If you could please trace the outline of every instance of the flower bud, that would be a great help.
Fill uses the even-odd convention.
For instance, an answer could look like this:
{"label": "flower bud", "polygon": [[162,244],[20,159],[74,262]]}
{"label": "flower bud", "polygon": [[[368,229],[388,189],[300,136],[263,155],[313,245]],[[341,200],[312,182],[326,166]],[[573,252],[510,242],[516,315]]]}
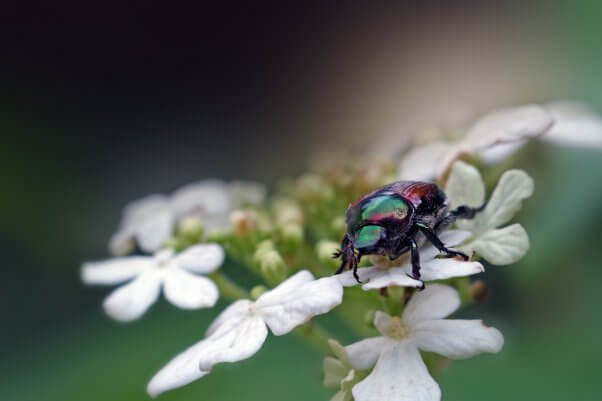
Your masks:
{"label": "flower bud", "polygon": [[261,295],[267,291],[267,289],[266,287],[262,285],[258,285],[258,286],[253,287],[250,292],[250,295],[253,300],[257,300]]}
{"label": "flower bud", "polygon": [[303,224],[303,213],[299,205],[292,201],[286,200],[281,200],[275,203],[275,219],[277,225],[282,226],[289,224]]}
{"label": "flower bud", "polygon": [[251,210],[242,210],[238,209],[233,211],[230,215],[230,221],[231,227],[233,232],[239,235],[246,235],[255,230],[257,223],[257,215],[255,211]]}
{"label": "flower bud", "polygon": [[182,236],[190,239],[194,239],[198,240],[201,236],[203,231],[201,219],[197,216],[192,215],[184,218],[179,222],[177,228],[178,234]]}
{"label": "flower bud", "polygon": [[286,246],[291,249],[296,249],[303,240],[304,238],[304,234],[303,227],[299,224],[295,224],[291,223],[284,226],[282,226],[280,230],[284,241]]}
{"label": "flower bud", "polygon": [[286,266],[283,259],[278,251],[274,249],[258,249],[255,254],[255,257],[259,265],[260,270],[263,276],[271,283],[280,283],[286,276]]}
{"label": "flower bud", "polygon": [[297,191],[299,195],[303,198],[310,199],[329,199],[333,197],[334,193],[332,187],[325,182],[319,175],[315,174],[305,174],[298,179],[297,186]]}
{"label": "flower bud", "polygon": [[316,245],[316,252],[319,261],[329,266],[337,267],[340,262],[333,258],[333,254],[337,251],[340,246],[337,242],[326,240],[320,240]]}

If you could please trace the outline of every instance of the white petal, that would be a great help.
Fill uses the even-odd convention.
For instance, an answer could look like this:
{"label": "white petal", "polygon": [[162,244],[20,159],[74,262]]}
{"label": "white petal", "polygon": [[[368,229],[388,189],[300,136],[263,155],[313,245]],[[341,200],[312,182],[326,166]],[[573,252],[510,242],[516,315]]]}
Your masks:
{"label": "white petal", "polygon": [[229,330],[229,328],[232,324],[245,319],[250,315],[253,302],[246,300],[240,300],[233,303],[223,310],[207,329],[206,336],[209,337],[219,330]]}
{"label": "white petal", "polygon": [[161,284],[161,270],[153,269],[144,272],[131,282],[113,291],[104,301],[103,306],[107,314],[113,318],[120,321],[130,321],[139,318],[156,300],[160,292]]}
{"label": "white petal", "polygon": [[174,358],[158,372],[156,373],[147,386],[147,392],[151,397],[155,397],[164,392],[173,389],[183,386],[204,376],[210,372],[200,370],[199,366],[200,354],[205,346],[205,342],[201,341],[181,353]]}
{"label": "white petal", "polygon": [[381,311],[376,311],[374,318],[374,325],[377,330],[384,336],[389,332],[393,323],[392,317],[388,314]]}
{"label": "white petal", "polygon": [[470,253],[474,251],[490,263],[496,265],[508,265],[516,262],[524,256],[530,247],[528,236],[524,228],[519,224],[515,224],[499,229],[490,230],[478,237],[473,241],[462,246],[461,249]]}
{"label": "white petal", "polygon": [[299,286],[290,284],[289,280],[300,281],[297,277],[301,275],[306,276],[302,271],[287,280],[273,290],[264,294],[255,302],[254,307],[261,315],[268,326],[275,335],[282,335],[289,332],[299,325],[304,323],[313,317],[328,312],[342,302],[343,287],[336,277],[328,277],[305,283]]}
{"label": "white petal", "polygon": [[387,346],[391,344],[393,340],[385,337],[371,337],[352,344],[345,347],[345,351],[347,352],[350,363],[353,368],[359,370],[369,370],[374,366],[381,353],[385,348]]}
{"label": "white petal", "polygon": [[[447,248],[452,248],[462,243],[472,235],[470,231],[458,230],[447,230],[440,234],[439,233],[439,238]],[[422,262],[430,260],[441,254],[439,250],[431,244],[429,244],[420,248],[420,257]]]}
{"label": "white petal", "polygon": [[340,389],[340,383],[345,377],[349,371],[349,367],[344,365],[341,361],[333,357],[327,356],[323,361],[323,366],[324,374],[323,385],[328,388],[335,389]]}
{"label": "white petal", "polygon": [[228,188],[222,180],[202,180],[201,181],[189,184],[175,191],[170,198],[170,205],[178,219],[190,215],[197,215],[202,216],[216,214],[225,214],[230,210],[231,206]]}
{"label": "white petal", "polygon": [[147,252],[153,252],[159,250],[169,239],[172,233],[174,222],[172,212],[168,209],[162,209],[152,216],[149,217],[138,225],[135,230],[135,235],[141,249]]}
{"label": "white petal", "polygon": [[421,279],[424,281],[443,280],[455,277],[463,277],[484,272],[484,268],[481,263],[468,261],[459,260],[454,258],[441,258],[423,262],[421,265]]}
{"label": "white petal", "polygon": [[415,293],[405,307],[402,318],[403,322],[411,326],[420,321],[444,318],[458,309],[461,303],[458,293],[455,289],[447,285],[435,284],[431,284],[426,286],[425,290]]}
{"label": "white petal", "polygon": [[82,281],[87,284],[117,284],[129,280],[138,275],[142,272],[154,266],[153,257],[137,256],[132,257],[116,258],[98,262],[88,262],[83,265],[81,273]]}
{"label": "white petal", "polygon": [[398,176],[398,180],[422,180],[427,181],[436,178],[442,168],[441,163],[447,154],[454,149],[453,145],[445,142],[434,142],[423,146],[415,148],[404,155],[399,167]]}
{"label": "white petal", "polygon": [[548,109],[556,121],[554,125],[550,130],[542,139],[562,145],[578,146],[587,148],[602,149],[602,119],[588,106],[582,103],[581,102],[557,102],[548,104]]}
{"label": "white petal", "polygon": [[418,351],[413,345],[406,342],[400,342],[388,347],[382,352],[374,369],[368,377],[353,387],[353,397],[357,401],[439,401],[441,396],[439,386],[430,375]]}
{"label": "white petal", "polygon": [[200,369],[204,371],[211,370],[215,364],[226,362],[234,362],[246,359],[252,356],[261,348],[268,334],[267,328],[260,316],[250,314],[240,320],[231,321],[226,324],[223,324],[206,339],[207,345],[200,356],[199,365]]}
{"label": "white petal", "polygon": [[481,206],[485,200],[485,187],[479,171],[474,167],[462,161],[456,161],[452,166],[450,174],[447,183],[445,191],[451,202],[452,209],[465,205],[475,207]]}
{"label": "white petal", "polygon": [[174,263],[181,267],[193,272],[198,273],[208,274],[214,271],[222,265],[225,256],[223,248],[219,245],[214,243],[207,243],[205,244],[195,245],[176,255],[174,259]]}
{"label": "white petal", "polygon": [[[363,268],[358,268],[358,274],[361,283],[367,283],[371,280],[381,275],[385,269],[381,269],[377,267],[367,267]],[[353,270],[348,270],[336,275],[332,276],[337,279],[344,287],[351,287],[359,284],[353,275]]]}
{"label": "white petal", "polygon": [[480,160],[485,163],[491,165],[499,163],[507,159],[516,153],[525,146],[528,142],[528,140],[522,140],[514,142],[499,144],[492,147],[479,152],[478,153]]}
{"label": "white petal", "polygon": [[418,288],[422,286],[423,282],[412,278],[408,276],[411,269],[406,267],[401,268],[379,269],[374,270],[375,274],[370,278],[368,282],[362,285],[363,290],[379,289],[390,286],[397,286]]}
{"label": "white petal", "polygon": [[495,328],[485,326],[481,320],[454,320],[442,319],[419,322],[412,327],[412,338],[420,349],[424,351],[433,352],[447,357],[456,359],[467,358],[483,352],[496,353],[500,351],[503,345],[504,341],[503,335]]}
{"label": "white petal", "polygon": [[134,231],[129,228],[123,228],[111,236],[109,243],[109,250],[112,255],[117,256],[122,256],[126,255],[130,253],[134,250],[135,246],[134,235]]}
{"label": "white petal", "polygon": [[266,197],[267,190],[264,184],[252,181],[234,181],[229,184],[230,197],[234,206],[237,207],[247,204],[259,205],[259,204],[263,203]]}
{"label": "white petal", "polygon": [[522,206],[522,201],[532,195],[534,187],[533,179],[523,171],[519,170],[509,170],[503,174],[492,195],[485,209],[475,217],[474,224],[474,230],[475,234],[482,233],[490,229],[498,227],[509,221]]}
{"label": "white petal", "polygon": [[543,107],[536,105],[526,105],[524,106],[497,110],[485,116],[477,121],[469,131],[462,141],[463,146],[475,151],[488,149],[495,145],[509,143],[535,137],[542,135],[553,126],[553,117]]}
{"label": "white petal", "polygon": [[183,309],[190,309],[205,308],[214,306],[218,298],[219,292],[217,287],[214,282],[207,278],[189,273],[178,267],[172,266],[165,275],[164,282],[164,293],[166,298],[174,305]]}
{"label": "white petal", "polygon": [[136,226],[136,225],[152,216],[157,214],[168,207],[167,196],[160,194],[153,194],[134,201],[125,206],[123,213],[122,227]]}

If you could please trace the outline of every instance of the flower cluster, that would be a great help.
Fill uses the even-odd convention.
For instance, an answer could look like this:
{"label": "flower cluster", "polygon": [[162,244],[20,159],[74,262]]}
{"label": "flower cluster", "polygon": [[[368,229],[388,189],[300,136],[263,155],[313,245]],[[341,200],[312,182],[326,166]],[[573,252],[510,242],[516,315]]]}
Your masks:
{"label": "flower cluster", "polygon": [[[233,302],[211,323],[202,339],[172,359],[150,379],[147,390],[153,397],[208,375],[217,364],[238,362],[254,355],[266,342],[269,332],[278,337],[292,332],[324,353],[324,386],[336,390],[332,401],[439,401],[442,392],[432,375],[438,368],[432,361],[467,358],[477,354],[500,352],[504,342],[503,334],[479,320],[447,319],[459,308],[478,299],[479,282],[470,280],[491,265],[510,265],[521,259],[530,248],[526,229],[511,220],[534,191],[534,181],[522,170],[510,169],[500,174],[496,166],[505,163],[532,139],[572,145],[602,148],[602,120],[583,105],[567,102],[502,109],[481,118],[461,136],[443,133],[438,141],[409,148],[400,157],[370,156],[331,160],[294,180],[284,181],[268,199],[264,186],[256,183],[207,180],[185,186],[170,195],[151,195],[126,206],[118,231],[109,242],[113,260],[84,263],[80,274],[86,284],[121,285],[105,299],[103,306],[108,316],[124,322],[140,318],[162,293],[169,302],[182,309],[214,308],[219,296]],[[435,240],[412,231],[414,252],[403,252],[396,258],[377,251],[362,258],[356,279],[351,269],[333,276],[338,264],[332,257],[349,231],[345,210],[351,202],[375,189],[397,180],[429,181],[438,184],[446,197],[438,212],[433,212]],[[357,342],[344,346],[313,318],[333,311],[357,337]],[[238,285],[219,268],[229,260],[255,274],[259,284],[249,290]],[[421,352],[437,354],[425,364]],[[452,214],[459,210],[474,210],[472,215]],[[419,263],[420,277],[414,274]]]}

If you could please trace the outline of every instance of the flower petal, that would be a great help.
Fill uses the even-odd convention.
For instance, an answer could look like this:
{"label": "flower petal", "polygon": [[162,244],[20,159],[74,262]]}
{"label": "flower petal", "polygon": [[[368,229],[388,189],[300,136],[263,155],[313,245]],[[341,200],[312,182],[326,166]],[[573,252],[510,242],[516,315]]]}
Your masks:
{"label": "flower petal", "polygon": [[478,207],[482,205],[485,200],[485,187],[479,171],[474,167],[462,161],[456,161],[452,166],[450,174],[447,183],[445,192],[451,201],[451,208],[454,209],[460,206],[465,206]]}
{"label": "flower petal", "polygon": [[174,358],[158,372],[154,375],[147,386],[147,392],[151,397],[155,397],[164,392],[183,386],[208,374],[208,371],[201,371],[199,367],[199,355],[206,345],[204,340],[203,340],[179,354]]}
{"label": "flower petal", "polygon": [[522,206],[522,200],[531,196],[534,188],[534,183],[532,178],[522,170],[509,170],[503,174],[484,210],[475,217],[474,222],[474,234],[483,233],[489,229],[496,228],[509,221]]}
{"label": "flower petal", "polygon": [[446,154],[453,150],[453,145],[445,142],[434,142],[426,145],[414,148],[404,156],[399,166],[398,177],[399,180],[422,180],[426,181],[437,177],[441,168],[441,160],[444,159]]}
{"label": "flower petal", "polygon": [[481,320],[457,320],[441,319],[437,320],[422,321],[415,324],[412,328],[412,337],[417,346],[422,350],[439,354],[449,358],[460,359],[470,357],[483,352],[496,353],[500,351],[503,345],[504,341],[503,335],[495,328],[485,326]]}
{"label": "flower petal", "polygon": [[143,315],[146,310],[155,302],[160,292],[162,276],[162,272],[156,269],[151,269],[140,274],[135,280],[115,290],[103,301],[103,306],[107,314],[113,318],[120,321],[131,321],[136,319]]}
{"label": "flower petal", "polygon": [[306,273],[300,272],[293,276],[271,291],[264,294],[256,301],[253,307],[260,313],[266,323],[275,335],[287,334],[297,326],[320,314],[326,313],[342,302],[343,287],[336,277],[327,277],[297,285],[301,278],[306,277]]}
{"label": "flower petal", "polygon": [[576,102],[557,102],[548,104],[548,108],[555,120],[555,124],[550,130],[542,139],[562,145],[578,146],[587,148],[602,149],[602,118],[594,112],[591,108],[584,104]]}
{"label": "flower petal", "polygon": [[99,262],[89,262],[84,264],[81,271],[81,275],[82,281],[86,284],[117,284],[131,279],[146,270],[153,267],[153,257],[135,256],[133,257],[115,258]]}
{"label": "flower petal", "polygon": [[376,311],[374,318],[374,325],[377,330],[384,336],[389,332],[393,323],[392,317],[388,314],[381,311]]}
{"label": "flower petal", "polygon": [[543,134],[552,127],[554,121],[551,115],[542,107],[538,105],[526,105],[522,106],[497,110],[484,116],[476,122],[466,135],[462,141],[463,147],[467,147],[474,151],[487,149],[499,144],[511,143],[525,139],[537,137]]}
{"label": "flower petal", "polygon": [[225,256],[223,248],[219,245],[214,243],[204,243],[206,244],[195,245],[176,255],[174,259],[174,263],[183,268],[196,273],[208,274],[219,268],[223,263]]}
{"label": "flower petal", "polygon": [[122,256],[126,255],[130,253],[135,249],[134,232],[130,227],[121,229],[117,232],[111,236],[109,243],[109,249],[110,253],[114,256]]}
{"label": "flower petal", "polygon": [[387,347],[378,359],[375,367],[368,377],[353,387],[353,396],[356,401],[405,401],[409,400],[416,401],[439,401],[441,396],[439,386],[430,375],[418,351],[413,345],[406,342],[398,342]]}
{"label": "flower petal", "polygon": [[470,253],[474,251],[492,264],[497,265],[507,265],[515,263],[523,257],[530,247],[528,235],[523,227],[519,224],[515,224],[502,228],[489,230],[474,240],[462,246],[461,249]]}
{"label": "flower petal", "polygon": [[207,330],[206,335],[208,337],[219,331],[226,331],[230,329],[230,326],[234,325],[239,321],[245,320],[250,313],[253,302],[246,300],[238,300],[230,305],[217,316]]}
{"label": "flower petal", "polygon": [[142,222],[135,228],[135,236],[140,248],[146,252],[153,252],[159,250],[169,239],[172,233],[174,222],[172,212],[166,208],[159,211]]}
{"label": "flower petal", "polygon": [[345,378],[349,371],[349,367],[344,365],[341,361],[333,357],[328,357],[324,358],[323,363],[324,377],[323,381],[323,385],[328,388],[335,389],[339,389],[341,381]]}
{"label": "flower petal", "polygon": [[[454,247],[460,244],[470,237],[473,234],[469,231],[459,230],[447,230],[440,234],[439,235],[439,239],[449,248]],[[422,262],[427,261],[433,259],[442,253],[439,250],[431,244],[429,244],[420,248],[420,257]]]}
{"label": "flower petal", "polygon": [[430,284],[422,291],[414,294],[406,306],[402,318],[403,322],[409,325],[422,321],[443,318],[457,310],[461,303],[458,293],[455,289],[447,285],[435,284]]}
{"label": "flower petal", "polygon": [[257,353],[265,341],[268,333],[267,328],[260,316],[249,314],[243,319],[229,322],[222,326],[206,339],[207,345],[200,356],[199,364],[200,370],[205,371],[211,370],[215,364],[226,362],[234,362],[246,359]]}
{"label": "flower petal", "polygon": [[463,277],[484,272],[484,268],[482,264],[478,262],[465,261],[454,258],[441,258],[437,259],[432,259],[421,264],[421,280],[426,281],[442,280],[456,277]]}
{"label": "flower petal", "polygon": [[170,198],[169,202],[171,207],[178,219],[191,215],[197,215],[202,216],[216,214],[225,214],[230,210],[231,205],[228,188],[222,180],[208,179],[186,185],[175,191]]}
{"label": "flower petal", "polygon": [[164,280],[164,293],[166,298],[174,305],[183,309],[194,309],[214,306],[219,296],[219,292],[215,283],[208,278],[192,274],[178,267],[174,266],[167,271]]}
{"label": "flower petal", "polygon": [[[405,267],[385,269],[375,268],[372,277],[370,277],[369,281],[362,285],[363,290],[368,290],[384,288],[390,286],[397,286],[418,288],[423,286],[423,282],[409,277],[408,272],[412,270],[408,268],[406,263]],[[362,280],[363,282],[363,277],[361,276]]]}
{"label": "flower petal", "polygon": [[345,351],[347,352],[351,365],[354,369],[361,370],[369,370],[374,366],[382,351],[394,341],[383,336],[368,338],[352,344],[345,347]]}

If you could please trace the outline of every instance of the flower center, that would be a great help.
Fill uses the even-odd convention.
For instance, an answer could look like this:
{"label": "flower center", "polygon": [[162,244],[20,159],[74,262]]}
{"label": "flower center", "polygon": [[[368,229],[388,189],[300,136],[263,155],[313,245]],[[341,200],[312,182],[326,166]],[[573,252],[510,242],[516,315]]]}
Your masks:
{"label": "flower center", "polygon": [[401,318],[396,316],[392,318],[391,324],[387,331],[387,335],[392,338],[397,339],[401,339],[407,337],[409,334],[409,328],[403,324]]}

